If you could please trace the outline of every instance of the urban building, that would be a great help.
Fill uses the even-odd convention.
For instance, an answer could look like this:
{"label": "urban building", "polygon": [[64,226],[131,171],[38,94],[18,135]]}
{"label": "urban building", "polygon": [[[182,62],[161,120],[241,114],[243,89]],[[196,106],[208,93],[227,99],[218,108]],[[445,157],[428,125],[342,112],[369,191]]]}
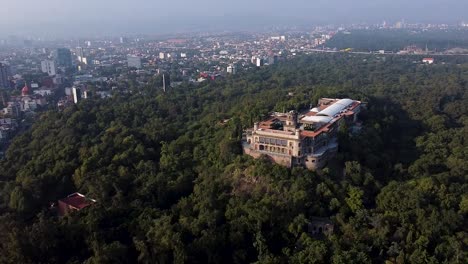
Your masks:
{"label": "urban building", "polygon": [[2,63],[0,63],[0,88],[9,88],[11,87],[9,79],[10,72],[9,65]]}
{"label": "urban building", "polygon": [[20,115],[21,110],[21,106],[19,102],[8,102],[6,107],[3,110],[4,115],[6,115],[12,117],[19,117]]}
{"label": "urban building", "polygon": [[41,61],[41,69],[43,73],[47,73],[49,76],[53,76],[57,74],[56,73],[55,62],[51,60],[43,60],[45,61]]}
{"label": "urban building", "polygon": [[141,61],[141,57],[137,56],[129,55],[127,57],[127,61],[128,67],[133,67],[139,69],[143,68],[142,67]]}
{"label": "urban building", "polygon": [[81,99],[81,89],[77,87],[73,87],[72,89],[73,101],[76,105]]}
{"label": "urban building", "polygon": [[259,123],[255,123],[253,128],[246,130],[243,139],[243,147],[244,153],[256,158],[263,155],[266,156],[276,163],[288,167],[301,166],[311,170],[315,170],[323,168],[332,157],[337,153],[338,147],[338,142],[337,138],[340,125],[345,124],[351,126],[357,121],[358,115],[361,112],[362,102],[350,99],[339,99],[321,98],[317,106],[309,111],[299,114],[293,111],[286,113],[274,113],[267,119]]}
{"label": "urban building", "polygon": [[276,63],[277,63],[278,59],[278,56],[274,55],[276,56],[272,56],[268,57],[268,65],[272,65]]}
{"label": "urban building", "polygon": [[263,66],[264,62],[262,58],[256,58],[256,66],[259,67]]}
{"label": "urban building", "polygon": [[14,134],[18,127],[17,121],[15,119],[9,118],[0,118],[0,143],[1,143],[11,138]]}
{"label": "urban building", "polygon": [[434,58],[423,58],[422,62],[426,64],[433,64],[434,62]]}
{"label": "urban building", "polygon": [[78,61],[81,65],[80,66],[84,65],[82,64],[86,65],[88,64],[88,60],[85,54],[83,47],[77,47],[75,50],[75,54]]}
{"label": "urban building", "polygon": [[162,84],[163,90],[165,93],[170,86],[170,76],[167,74],[162,74]]}
{"label": "urban building", "polygon": [[229,65],[227,68],[227,73],[232,74],[236,74],[237,70],[236,66],[234,65]]}
{"label": "urban building", "polygon": [[55,59],[57,63],[58,66],[65,67],[71,67],[72,65],[72,59],[70,50],[65,48],[60,48],[55,51]]}
{"label": "urban building", "polygon": [[28,86],[27,85],[26,83],[24,87],[23,87],[21,92],[22,96],[27,96],[29,94],[30,90]]}
{"label": "urban building", "polygon": [[83,92],[83,99],[88,99],[92,97],[92,95],[91,91],[86,90],[84,91]]}

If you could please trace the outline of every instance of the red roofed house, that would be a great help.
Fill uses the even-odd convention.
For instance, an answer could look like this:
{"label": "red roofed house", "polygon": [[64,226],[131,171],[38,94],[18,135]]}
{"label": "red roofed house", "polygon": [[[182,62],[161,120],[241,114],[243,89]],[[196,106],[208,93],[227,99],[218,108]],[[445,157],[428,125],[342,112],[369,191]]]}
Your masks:
{"label": "red roofed house", "polygon": [[423,58],[422,62],[428,64],[433,64],[434,63],[434,59],[432,58]]}
{"label": "red roofed house", "polygon": [[29,93],[29,88],[26,83],[25,85],[22,89],[22,96],[27,96]]}
{"label": "red roofed house", "polygon": [[58,203],[58,213],[61,217],[73,211],[78,211],[91,205],[97,201],[93,199],[88,199],[87,197],[77,192],[67,196],[67,197],[59,200]]}

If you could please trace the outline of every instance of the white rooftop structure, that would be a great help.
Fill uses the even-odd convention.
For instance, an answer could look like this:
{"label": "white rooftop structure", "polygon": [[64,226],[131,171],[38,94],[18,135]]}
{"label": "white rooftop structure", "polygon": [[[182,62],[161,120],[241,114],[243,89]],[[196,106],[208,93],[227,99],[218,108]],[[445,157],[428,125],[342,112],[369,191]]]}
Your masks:
{"label": "white rooftop structure", "polygon": [[353,100],[349,99],[341,99],[330,106],[326,108],[318,113],[317,112],[317,116],[327,116],[332,118],[334,117],[342,111],[346,109],[347,107],[351,106],[354,102]]}
{"label": "white rooftop structure", "polygon": [[321,116],[315,115],[317,116],[307,116],[301,119],[301,122],[309,123],[328,123],[332,121],[334,119],[331,117],[325,116]]}

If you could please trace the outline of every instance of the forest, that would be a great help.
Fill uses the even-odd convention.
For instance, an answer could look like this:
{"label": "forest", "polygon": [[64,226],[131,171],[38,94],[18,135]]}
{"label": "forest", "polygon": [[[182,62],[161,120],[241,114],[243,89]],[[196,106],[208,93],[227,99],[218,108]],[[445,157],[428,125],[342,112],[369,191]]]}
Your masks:
{"label": "forest", "polygon": [[372,51],[383,50],[396,52],[402,50],[408,46],[414,45],[424,50],[427,47],[431,51],[444,51],[455,48],[468,48],[468,36],[466,29],[450,29],[446,30],[432,29],[424,31],[415,31],[407,29],[378,29],[373,30],[351,30],[348,35],[341,31],[335,35],[331,40],[326,43],[327,47],[332,48],[343,49],[352,48],[358,51]]}
{"label": "forest", "polygon": [[[467,263],[468,167],[468,58],[440,56],[434,65],[415,63],[415,57],[344,54],[317,54],[298,58],[198,86],[185,84],[164,92],[151,85],[144,87],[133,86],[128,93],[117,93],[110,99],[88,99],[61,112],[45,111],[32,127],[13,141],[0,165],[0,263],[365,263]],[[340,154],[324,169],[316,173],[300,168],[287,169],[262,158],[256,160],[242,154],[240,142],[243,130],[273,111],[305,109],[322,97],[351,98],[367,102],[367,109],[360,117],[363,127],[358,136],[340,132]],[[76,191],[98,201],[85,209],[60,217],[50,208],[50,204]],[[306,227],[315,217],[329,219],[334,225],[333,233],[325,236],[312,236]]]}

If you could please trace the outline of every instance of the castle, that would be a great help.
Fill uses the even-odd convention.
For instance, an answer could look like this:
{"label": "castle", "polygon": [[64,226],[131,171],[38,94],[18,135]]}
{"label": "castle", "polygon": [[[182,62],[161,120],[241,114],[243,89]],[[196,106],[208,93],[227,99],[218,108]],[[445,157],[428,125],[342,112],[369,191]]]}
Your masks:
{"label": "castle", "polygon": [[259,123],[255,123],[253,128],[246,130],[242,142],[244,153],[256,158],[265,155],[278,164],[289,167],[302,166],[312,170],[322,169],[332,157],[336,155],[338,148],[338,140],[337,138],[339,126],[343,124],[351,125],[357,122],[358,115],[361,111],[362,105],[360,101],[349,99],[337,99],[323,98],[318,101],[318,106],[306,112],[299,114],[294,111],[286,113],[274,113],[267,119]]}

